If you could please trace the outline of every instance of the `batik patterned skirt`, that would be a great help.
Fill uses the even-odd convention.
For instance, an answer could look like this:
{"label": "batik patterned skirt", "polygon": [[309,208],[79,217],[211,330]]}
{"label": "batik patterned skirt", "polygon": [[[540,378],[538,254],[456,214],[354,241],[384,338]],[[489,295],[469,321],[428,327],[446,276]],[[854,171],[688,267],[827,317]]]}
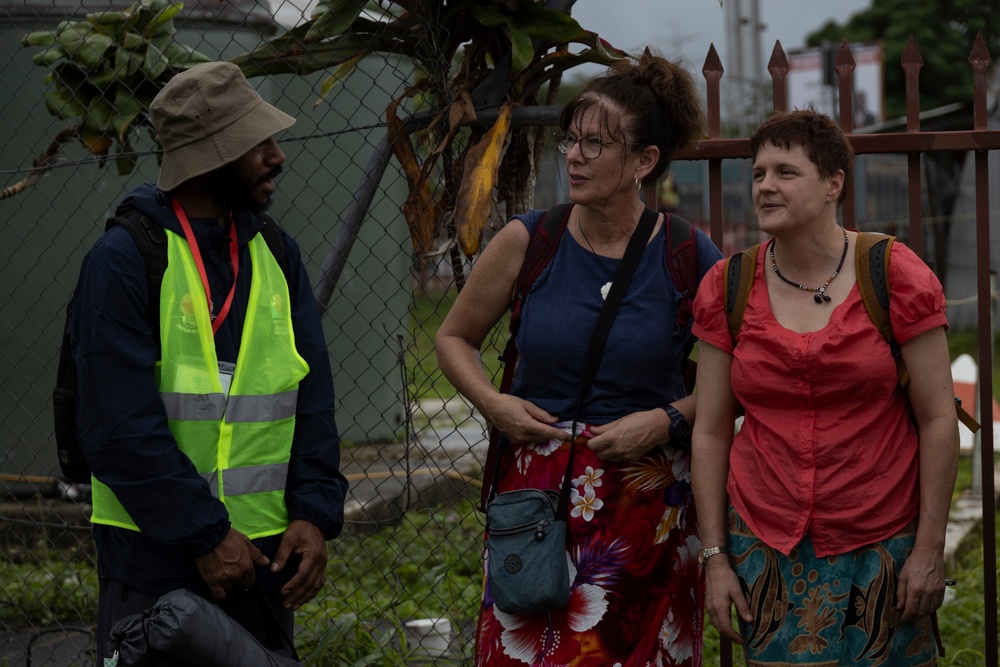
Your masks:
{"label": "batik patterned skirt", "polygon": [[[477,631],[476,664],[482,667],[515,666],[628,667],[663,666],[695,666],[701,664],[704,585],[697,558],[700,542],[690,484],[690,455],[679,450],[658,448],[637,462],[616,464],[602,461],[584,445],[591,435],[586,429],[575,443],[567,549],[570,560],[571,596],[565,608],[551,614],[513,615],[494,609],[484,548],[484,592]],[[558,489],[565,473],[571,444],[557,442],[507,446],[499,463],[498,492],[527,488]]]}
{"label": "batik patterned skirt", "polygon": [[840,555],[817,558],[808,535],[787,557],[756,538],[734,508],[730,507],[728,521],[730,558],[755,618],[753,623],[739,622],[748,666],[808,665],[812,667],[837,667],[845,665],[860,667],[917,667],[937,664],[937,643],[930,616],[925,616],[913,624],[902,625],[895,607],[898,575],[915,542],[916,521],[888,539]]}

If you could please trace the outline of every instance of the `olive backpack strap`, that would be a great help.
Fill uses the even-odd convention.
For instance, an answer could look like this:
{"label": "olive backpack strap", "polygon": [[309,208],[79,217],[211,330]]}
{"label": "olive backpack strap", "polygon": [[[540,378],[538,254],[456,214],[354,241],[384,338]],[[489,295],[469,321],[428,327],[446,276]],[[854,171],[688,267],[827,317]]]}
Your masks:
{"label": "olive backpack strap", "polygon": [[856,243],[856,279],[863,303],[870,318],[882,337],[887,343],[896,362],[900,385],[906,387],[909,383],[909,375],[902,358],[901,349],[894,337],[889,314],[889,302],[890,288],[888,280],[889,253],[896,237],[878,233],[866,232],[858,232]]}
{"label": "olive backpack strap", "polygon": [[[910,377],[903,359],[900,346],[894,337],[889,312],[891,288],[889,280],[889,257],[896,237],[883,234],[868,232],[859,232],[856,244],[856,268],[858,288],[867,312],[882,337],[888,344],[896,364],[900,385],[905,388],[910,383]],[[973,416],[967,412],[956,397],[955,402],[958,419],[973,433],[982,428]]]}
{"label": "olive backpack strap", "polygon": [[738,334],[742,326],[744,315],[755,277],[757,258],[761,245],[759,244],[735,254],[725,260],[724,271],[726,281],[723,296],[724,307],[732,340],[735,345]]}

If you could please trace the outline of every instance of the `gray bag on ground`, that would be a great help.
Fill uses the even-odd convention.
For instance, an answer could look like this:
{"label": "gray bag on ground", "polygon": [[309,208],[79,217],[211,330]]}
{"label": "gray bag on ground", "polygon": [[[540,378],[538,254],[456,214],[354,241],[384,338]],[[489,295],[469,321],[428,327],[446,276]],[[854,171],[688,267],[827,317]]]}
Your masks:
{"label": "gray bag on ground", "polygon": [[113,656],[117,653],[117,664],[110,660],[105,663],[123,667],[141,666],[156,667],[180,666],[191,667],[245,667],[250,665],[264,667],[301,667],[301,663],[268,650],[246,630],[215,604],[189,591],[181,589],[167,593],[145,612],[128,616],[120,620],[111,631],[107,653]]}
{"label": "gray bag on ground", "polygon": [[532,489],[503,492],[488,502],[486,524],[490,582],[490,590],[496,608],[503,612],[513,614],[535,614],[555,611],[565,606],[569,599],[570,591],[569,573],[566,546],[566,522],[555,519],[559,496],[558,492]]}

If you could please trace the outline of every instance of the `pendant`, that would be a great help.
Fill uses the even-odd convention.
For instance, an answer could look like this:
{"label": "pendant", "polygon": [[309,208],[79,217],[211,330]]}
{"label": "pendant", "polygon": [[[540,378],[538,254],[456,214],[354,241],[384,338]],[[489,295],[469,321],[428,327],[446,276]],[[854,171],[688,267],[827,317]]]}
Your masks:
{"label": "pendant", "polygon": [[831,298],[826,292],[825,288],[819,288],[814,296],[814,300],[817,304],[821,304],[824,302],[830,302]]}
{"label": "pendant", "polygon": [[612,284],[613,283],[609,281],[601,287],[600,293],[602,298],[602,300],[606,300],[610,290]]}

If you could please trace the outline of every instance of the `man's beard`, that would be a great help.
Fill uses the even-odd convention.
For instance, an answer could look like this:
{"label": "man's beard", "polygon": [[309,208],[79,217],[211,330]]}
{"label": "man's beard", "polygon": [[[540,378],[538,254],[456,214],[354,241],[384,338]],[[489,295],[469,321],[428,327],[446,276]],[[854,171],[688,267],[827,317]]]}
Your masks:
{"label": "man's beard", "polygon": [[282,166],[277,166],[255,182],[234,164],[228,164],[217,170],[211,189],[212,195],[224,210],[235,212],[249,212],[253,214],[260,214],[266,212],[273,203],[269,192],[266,199],[262,201],[253,195],[255,188],[262,183],[275,178],[282,172]]}

